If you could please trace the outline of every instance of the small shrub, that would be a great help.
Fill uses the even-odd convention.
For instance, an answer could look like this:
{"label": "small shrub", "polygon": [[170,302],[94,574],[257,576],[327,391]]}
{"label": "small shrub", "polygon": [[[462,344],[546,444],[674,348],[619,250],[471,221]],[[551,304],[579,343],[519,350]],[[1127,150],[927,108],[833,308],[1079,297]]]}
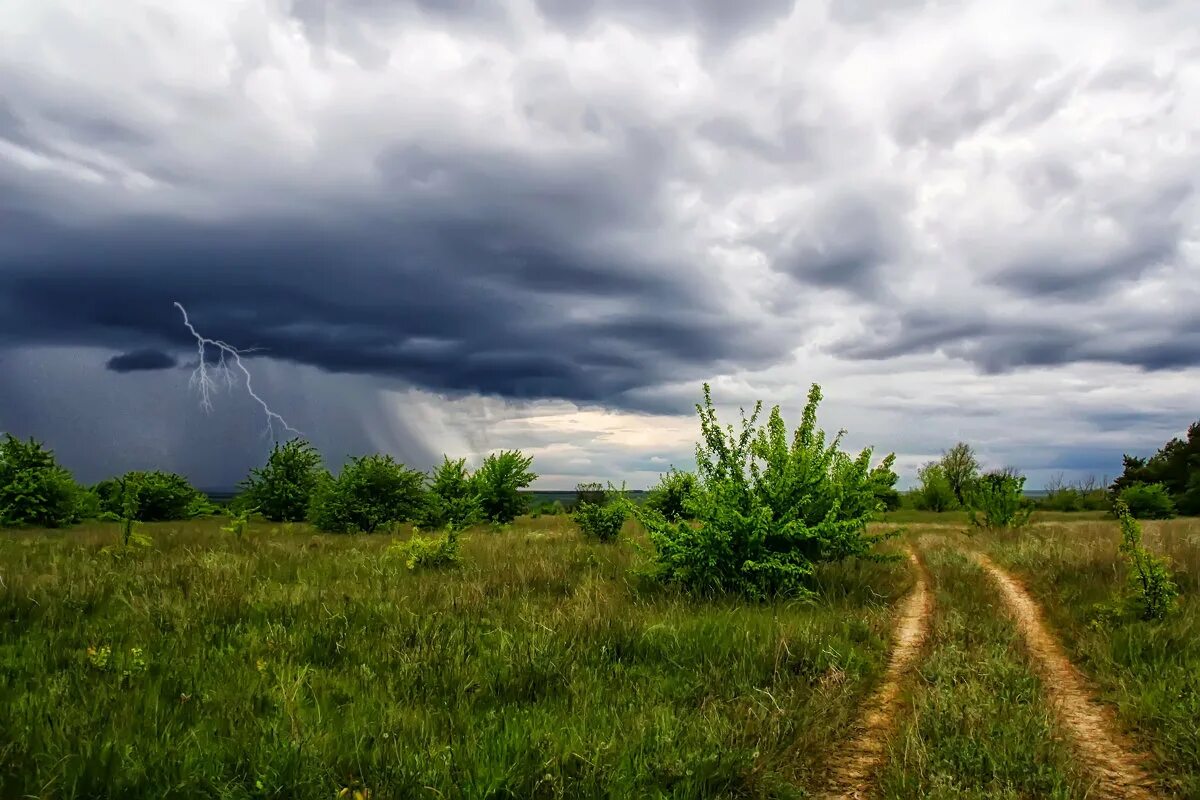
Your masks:
{"label": "small shrub", "polygon": [[519,451],[503,451],[488,456],[473,477],[474,487],[479,496],[484,519],[502,525],[510,523],[528,509],[529,498],[520,491],[528,487],[538,476],[531,471],[532,457],[526,457]]}
{"label": "small shrub", "polygon": [[968,517],[975,527],[993,530],[1007,530],[1023,527],[1028,521],[1033,509],[1032,504],[1027,501],[1023,494],[1025,478],[1011,470],[1007,469],[986,473],[974,482],[967,496]]}
{"label": "small shrub", "polygon": [[1117,496],[1118,502],[1126,507],[1130,515],[1137,519],[1167,519],[1175,517],[1175,505],[1163,484],[1135,482],[1122,489]]}
{"label": "small shrub", "polygon": [[937,512],[945,512],[958,508],[958,503],[950,482],[941,463],[935,461],[927,463],[918,470],[919,485],[910,492],[911,505],[917,510]]}
{"label": "small shrub", "polygon": [[411,520],[420,510],[423,502],[424,474],[398,463],[389,455],[372,455],[352,458],[335,479],[325,473],[313,493],[308,514],[309,520],[320,530],[331,532],[372,532],[390,523]]}
{"label": "small shrub", "polygon": [[600,503],[585,501],[578,504],[573,514],[573,519],[585,536],[604,542],[615,541],[619,536],[629,511],[630,503],[622,492],[607,491],[601,492]]}
{"label": "small shrub", "polygon": [[283,444],[275,444],[265,466],[260,469],[253,469],[240,486],[243,492],[240,505],[255,507],[268,520],[275,522],[298,522],[306,519],[312,495],[322,478],[322,460],[318,451],[305,439],[295,438]]}
{"label": "small shrub", "polygon": [[56,463],[52,452],[31,437],[26,442],[7,433],[0,442],[0,527],[16,527],[33,526],[54,528],[63,527],[79,521],[81,511],[87,508],[84,489],[77,484],[67,470]]}
{"label": "small shrub", "polygon": [[397,554],[404,560],[406,566],[409,570],[458,567],[461,563],[460,545],[457,530],[449,529],[443,535],[427,537],[414,534],[412,538],[403,544],[397,543],[392,546]]}
{"label": "small shrub", "polygon": [[1129,601],[1144,620],[1161,620],[1173,609],[1179,592],[1177,585],[1173,581],[1166,561],[1149,552],[1143,545],[1141,527],[1122,501],[1118,501],[1115,509],[1122,531],[1121,552],[1125,554],[1130,564],[1129,581],[1130,586]]}
{"label": "small shrub", "polygon": [[819,385],[812,385],[800,427],[790,437],[778,407],[773,408],[766,426],[756,426],[761,402],[748,419],[743,413],[740,432],[720,426],[707,384],[704,388],[704,404],[697,405],[702,437],[696,448],[697,489],[692,506],[697,522],[669,522],[653,509],[638,509],[655,549],[654,576],[699,593],[734,592],[760,598],[776,595],[804,595],[816,562],[868,555],[880,537],[867,535],[867,524],[875,515],[876,503],[870,477],[870,448],[853,457],[840,450],[841,433],[828,443],[823,431],[816,428],[816,410],[821,398]]}
{"label": "small shrub", "polygon": [[221,530],[234,535],[236,539],[242,539],[249,526],[251,516],[254,512],[254,509],[242,509],[231,514],[230,522],[227,526],[222,526]]}
{"label": "small shrub", "polygon": [[693,515],[689,507],[697,490],[697,480],[694,474],[673,469],[660,477],[659,483],[648,492],[643,502],[643,506],[656,512],[669,522],[691,519]]}
{"label": "small shrub", "polygon": [[420,524],[427,529],[441,529],[450,528],[461,530],[479,521],[482,517],[481,499],[470,474],[465,466],[465,458],[454,461],[445,456],[443,463],[434,471],[420,516]]}

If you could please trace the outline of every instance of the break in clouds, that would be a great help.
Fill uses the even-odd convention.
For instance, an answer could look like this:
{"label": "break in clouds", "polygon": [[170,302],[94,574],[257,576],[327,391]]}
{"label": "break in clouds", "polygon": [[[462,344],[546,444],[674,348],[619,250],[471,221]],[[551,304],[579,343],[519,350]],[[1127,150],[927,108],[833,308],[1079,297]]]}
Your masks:
{"label": "break in clouds", "polygon": [[0,8],[0,429],[44,439],[85,479],[145,465],[180,470],[202,485],[230,485],[266,452],[254,407],[232,393],[206,418],[186,388],[196,349],[171,302],[180,300],[204,335],[255,348],[256,388],[331,457],[380,448],[425,467],[443,452],[467,455],[509,445],[533,452],[547,488],[596,477],[645,485],[671,463],[687,464],[696,427],[688,415],[704,379],[731,409],[760,397],[795,410],[811,380],[825,385],[824,426],[849,428],[851,442],[899,452],[902,472],[964,437],[994,463],[1020,465],[1036,487],[1050,474],[1115,474],[1122,452],[1152,450],[1195,418],[1200,341],[1196,179],[1200,165],[1200,11],[1189,1],[1044,3],[918,2],[538,0],[500,4],[453,0],[81,4],[24,0]]}

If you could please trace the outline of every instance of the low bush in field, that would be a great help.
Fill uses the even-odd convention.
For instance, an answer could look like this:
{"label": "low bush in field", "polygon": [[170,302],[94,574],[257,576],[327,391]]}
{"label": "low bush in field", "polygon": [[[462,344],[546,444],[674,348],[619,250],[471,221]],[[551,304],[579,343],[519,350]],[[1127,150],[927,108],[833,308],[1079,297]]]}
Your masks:
{"label": "low bush in field", "polygon": [[308,515],[310,522],[319,529],[328,532],[372,532],[387,524],[412,520],[422,507],[425,475],[419,471],[410,469],[397,462],[389,455],[372,455],[352,458],[336,477],[324,475],[312,494]]}
{"label": "low bush in field", "polygon": [[611,490],[605,491],[601,490],[598,498],[578,503],[572,515],[573,519],[585,536],[604,542],[615,541],[619,536],[630,509],[630,504],[623,491],[618,492]]}
{"label": "low bush in field", "polygon": [[158,471],[132,471],[120,477],[102,481],[93,488],[93,492],[99,497],[101,512],[111,518],[127,518],[143,522],[184,520],[213,514],[218,510],[204,495],[191,486],[185,478],[177,474]]}
{"label": "low bush in field", "polygon": [[653,573],[660,579],[701,593],[735,592],[757,597],[805,594],[816,562],[868,555],[879,538],[867,534],[867,525],[879,509],[871,477],[870,448],[853,457],[840,449],[841,433],[828,443],[824,432],[816,428],[816,411],[821,398],[820,387],[812,385],[800,427],[790,437],[778,407],[772,409],[766,426],[757,426],[761,402],[749,418],[742,417],[741,431],[721,427],[706,384],[703,405],[697,405],[703,439],[697,445],[697,489],[692,507],[697,523],[670,522],[652,508],[638,509],[655,549]]}
{"label": "low bush in field", "polygon": [[958,508],[958,502],[944,468],[940,462],[933,461],[927,463],[918,470],[919,485],[908,493],[913,508],[923,511],[944,512]]}
{"label": "low bush in field", "polygon": [[1117,496],[1118,501],[1126,506],[1130,515],[1137,519],[1169,519],[1176,515],[1175,505],[1165,486],[1161,484],[1135,482],[1122,488]]}
{"label": "low bush in field", "polygon": [[1174,607],[1179,591],[1171,576],[1166,561],[1150,552],[1143,546],[1141,527],[1122,502],[1118,502],[1115,509],[1121,528],[1122,535],[1121,552],[1126,555],[1130,567],[1128,580],[1130,588],[1128,600],[1142,618],[1148,620],[1163,619]]}
{"label": "low bush in field", "polygon": [[406,542],[393,544],[391,549],[402,559],[409,570],[456,567],[461,563],[460,545],[458,531],[451,527],[446,533],[436,536],[423,536],[416,534]]}
{"label": "low bush in field", "polygon": [[56,463],[53,453],[31,438],[26,442],[7,433],[0,442],[0,527],[15,527],[34,526],[56,528],[78,522],[82,514],[93,512],[97,503],[78,485],[67,470]]}
{"label": "low bush in field", "polygon": [[503,451],[488,456],[473,477],[474,490],[478,493],[482,512],[485,519],[496,524],[508,524],[528,510],[529,497],[519,491],[528,487],[538,476],[531,471],[532,457],[525,456],[519,451]]}
{"label": "low bush in field", "polygon": [[276,522],[298,522],[306,519],[313,492],[321,481],[323,473],[321,455],[308,441],[297,438],[280,445],[276,443],[264,468],[252,470],[249,476],[241,485],[243,492],[238,505],[255,509],[267,519]]}
{"label": "low bush in field", "polygon": [[1007,469],[987,473],[979,477],[971,486],[966,496],[968,515],[973,526],[993,530],[1005,530],[1023,527],[1028,521],[1033,510],[1032,504],[1023,496],[1025,477]]}

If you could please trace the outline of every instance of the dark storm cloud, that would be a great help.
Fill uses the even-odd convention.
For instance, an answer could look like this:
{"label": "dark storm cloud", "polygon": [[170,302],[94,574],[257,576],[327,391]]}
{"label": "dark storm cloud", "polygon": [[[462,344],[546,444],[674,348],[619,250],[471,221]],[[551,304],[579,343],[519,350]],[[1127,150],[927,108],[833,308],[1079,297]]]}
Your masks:
{"label": "dark storm cloud", "polygon": [[114,372],[125,373],[139,371],[149,371],[167,369],[177,366],[178,362],[174,356],[158,350],[148,348],[131,351],[114,356],[106,361],[106,368]]}

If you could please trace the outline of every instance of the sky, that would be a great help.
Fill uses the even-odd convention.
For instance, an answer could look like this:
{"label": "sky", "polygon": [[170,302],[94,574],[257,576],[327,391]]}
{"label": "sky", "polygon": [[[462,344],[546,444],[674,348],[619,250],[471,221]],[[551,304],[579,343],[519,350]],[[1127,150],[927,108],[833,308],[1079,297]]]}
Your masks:
{"label": "sky", "polygon": [[1018,466],[1036,488],[1055,476],[1113,478],[1125,453],[1149,454],[1200,416],[1200,6],[1190,0],[1026,0],[1017,6],[985,0],[660,0],[210,0],[204,2],[9,0],[0,5],[0,430],[41,439],[84,481],[142,467],[180,471],[202,487],[229,487],[266,458],[265,416],[241,384],[218,391],[207,414],[189,380],[200,359],[176,301],[200,334],[244,349],[255,392],[337,466],[347,455],[386,451],[414,467],[514,446],[532,454],[543,490],[599,479],[646,487],[670,466],[691,467],[703,382],[728,420],[760,398],[796,425],[810,383],[822,385],[821,427],[846,430],[846,446],[894,453],[905,486],[918,466],[961,439],[974,445],[986,466]]}

